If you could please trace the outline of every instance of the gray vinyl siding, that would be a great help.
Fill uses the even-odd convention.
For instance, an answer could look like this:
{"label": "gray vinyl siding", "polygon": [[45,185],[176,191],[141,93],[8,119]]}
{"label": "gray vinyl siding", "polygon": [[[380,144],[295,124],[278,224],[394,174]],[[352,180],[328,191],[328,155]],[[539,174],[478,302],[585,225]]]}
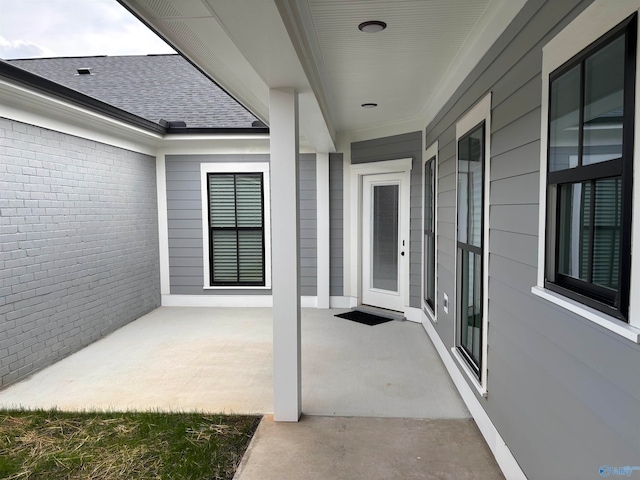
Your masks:
{"label": "gray vinyl siding", "polygon": [[344,280],[343,225],[344,214],[343,211],[343,180],[344,174],[343,157],[343,153],[333,153],[329,155],[329,185],[330,231],[330,296],[340,296],[344,295]]}
{"label": "gray vinyl siding", "polygon": [[[621,466],[637,464],[640,457],[640,347],[530,293],[537,279],[542,46],[585,8],[590,1],[567,1],[529,2],[426,130],[426,146],[439,139],[438,218],[438,323],[434,326],[447,347],[454,346],[455,290],[455,237],[456,167],[455,124],[477,101],[492,91],[490,207],[489,224],[489,283],[486,287],[489,303],[487,398],[478,398],[529,480],[599,478],[599,465]],[[442,309],[442,293],[448,293],[451,305],[448,315]]]}
{"label": "gray vinyl siding", "polygon": [[422,168],[421,164],[422,156],[422,132],[414,132],[405,134],[354,143],[351,144],[351,163],[355,164],[408,158],[412,158],[410,195],[410,306],[420,308],[421,304],[421,267],[422,255],[421,251],[422,245]]}
{"label": "gray vinyl siding", "polygon": [[0,119],[0,302],[0,386],[6,386],[69,355],[160,306],[160,288],[155,158],[69,135],[6,119]]}
{"label": "gray vinyl siding", "polygon": [[300,211],[299,215],[300,227],[300,279],[301,285],[300,294],[304,296],[317,296],[317,188],[316,159],[314,154],[301,154],[299,167],[300,203]]}
{"label": "gray vinyl siding", "polygon": [[[269,155],[245,154],[216,154],[214,155],[168,155],[165,160],[166,169],[170,288],[170,294],[205,295],[271,295],[271,289],[203,289],[203,246],[201,190],[201,163],[224,163],[269,162]],[[317,227],[315,154],[302,154],[300,158],[299,180],[300,188],[300,250],[301,272],[301,295],[317,295]]]}

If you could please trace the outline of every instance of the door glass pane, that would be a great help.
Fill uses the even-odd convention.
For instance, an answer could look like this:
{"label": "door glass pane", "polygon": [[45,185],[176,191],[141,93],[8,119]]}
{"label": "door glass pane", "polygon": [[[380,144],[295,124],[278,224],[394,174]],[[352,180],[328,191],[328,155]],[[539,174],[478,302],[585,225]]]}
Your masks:
{"label": "door glass pane", "polygon": [[585,97],[583,163],[585,165],[622,157],[624,81],[624,68],[625,36],[619,38],[590,57],[585,62]]}
{"label": "door glass pane", "polygon": [[560,201],[559,216],[558,273],[588,282],[589,246],[589,233],[591,220],[590,215],[591,191],[591,183],[568,184],[560,185],[559,190]]}
{"label": "door glass pane", "polygon": [[396,292],[398,291],[398,225],[399,213],[398,209],[399,195],[399,185],[373,185],[372,234],[372,252],[371,267],[372,275],[371,284],[374,288]]}
{"label": "door glass pane", "polygon": [[615,290],[618,289],[620,262],[621,209],[621,178],[611,178],[595,181],[594,235],[593,262],[593,283]]}
{"label": "door glass pane", "polygon": [[550,118],[549,147],[550,154],[549,163],[549,170],[554,171],[576,167],[578,163],[580,93],[580,65],[572,69],[555,80],[551,84]]}

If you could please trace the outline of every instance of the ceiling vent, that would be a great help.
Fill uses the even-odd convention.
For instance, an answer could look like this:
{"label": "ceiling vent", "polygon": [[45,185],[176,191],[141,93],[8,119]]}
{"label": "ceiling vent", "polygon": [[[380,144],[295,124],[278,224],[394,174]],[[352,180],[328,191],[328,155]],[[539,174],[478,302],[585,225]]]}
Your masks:
{"label": "ceiling vent", "polygon": [[91,75],[91,69],[89,68],[78,68],[77,71],[77,75]]}

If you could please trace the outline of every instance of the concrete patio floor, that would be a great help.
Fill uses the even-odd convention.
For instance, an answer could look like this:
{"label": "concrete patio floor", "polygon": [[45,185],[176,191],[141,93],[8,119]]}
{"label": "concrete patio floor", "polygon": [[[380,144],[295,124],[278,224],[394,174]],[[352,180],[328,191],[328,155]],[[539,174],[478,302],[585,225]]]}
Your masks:
{"label": "concrete patio floor", "polygon": [[23,381],[0,391],[0,408],[56,408],[64,410],[157,410],[265,414],[234,480],[394,479],[398,478],[498,480],[504,478],[421,324],[394,321],[371,327],[333,316],[343,310],[302,309],[302,420],[294,424],[274,423],[270,415],[273,409],[272,380],[272,331],[271,308],[192,308],[162,307]]}
{"label": "concrete patio floor", "polygon": [[[262,414],[273,413],[272,378],[272,329],[271,310],[267,308],[196,308],[162,307],[59,362],[0,392],[0,407],[124,410],[164,410]],[[394,321],[372,327],[335,317],[338,310],[302,309],[302,366],[303,412],[310,415],[422,418],[470,418],[468,412],[422,326],[415,323]]]}
{"label": "concrete patio floor", "polygon": [[377,480],[381,479],[478,480],[505,480],[495,460],[472,419],[417,419],[303,416],[298,424],[276,423],[267,415],[260,424],[233,480]]}

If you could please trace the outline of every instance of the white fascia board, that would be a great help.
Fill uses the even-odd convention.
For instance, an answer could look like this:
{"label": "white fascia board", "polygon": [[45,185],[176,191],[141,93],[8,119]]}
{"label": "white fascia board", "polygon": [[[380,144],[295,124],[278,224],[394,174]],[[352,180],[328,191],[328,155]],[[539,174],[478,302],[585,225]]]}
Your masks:
{"label": "white fascia board", "polygon": [[2,117],[47,129],[71,135],[109,145],[149,155],[155,156],[158,144],[162,141],[163,136],[134,126],[88,109],[36,91],[13,82],[5,80],[0,80],[0,103],[2,107]]}
{"label": "white fascia board", "polygon": [[246,135],[184,134],[169,134],[163,139],[161,152],[168,155],[191,154],[270,154],[270,142],[269,135]]}
{"label": "white fascia board", "polygon": [[[270,138],[268,134],[260,135],[231,135],[227,134],[223,135],[211,134],[168,134],[163,138],[159,152],[167,155],[204,154],[270,154]],[[304,154],[315,154],[316,150],[308,142],[302,142],[299,147],[299,153]]]}
{"label": "white fascia board", "polygon": [[311,144],[316,151],[332,153],[336,151],[336,133],[328,124],[326,120],[316,97],[312,92],[299,94],[299,126],[301,135]]}

